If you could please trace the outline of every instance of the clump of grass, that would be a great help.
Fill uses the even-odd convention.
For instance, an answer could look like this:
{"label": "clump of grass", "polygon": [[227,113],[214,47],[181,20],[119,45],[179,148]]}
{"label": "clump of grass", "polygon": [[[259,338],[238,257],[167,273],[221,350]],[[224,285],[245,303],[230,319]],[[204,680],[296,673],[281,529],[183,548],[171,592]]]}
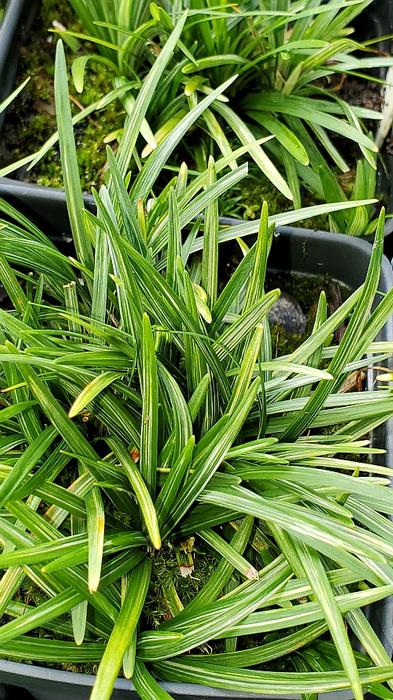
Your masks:
{"label": "clump of grass", "polygon": [[[139,136],[140,152],[133,168],[140,169],[140,161],[167,139],[182,117],[223,81],[227,82],[225,95],[214,101],[189,128],[182,143],[171,156],[170,167],[177,169],[184,157],[192,168],[206,167],[209,156],[228,156],[231,169],[237,166],[234,150],[239,143],[245,146],[263,182],[243,192],[241,204],[235,197],[228,201],[228,212],[234,209],[252,218],[258,210],[261,197],[269,200],[274,211],[276,197],[263,195],[269,181],[288,205],[293,201],[296,208],[310,201],[345,201],[348,196],[346,184],[340,188],[338,175],[352,173],[353,199],[369,199],[375,195],[376,150],[367,126],[380,117],[376,111],[357,105],[349,105],[340,90],[342,74],[371,77],[365,73],[371,68],[391,66],[392,59],[379,53],[372,40],[363,44],[352,39],[353,21],[370,3],[362,2],[350,7],[346,3],[318,2],[310,8],[292,2],[274,14],[254,0],[244,9],[221,3],[216,7],[205,1],[148,4],[142,0],[134,1],[129,13],[121,0],[105,5],[84,0],[68,0],[84,30],[69,20],[55,29],[73,49],[83,43],[84,49],[73,55],[72,68],[75,88],[83,104],[96,103],[91,84],[101,75],[113,77],[113,85],[126,82],[120,98],[129,114],[150,68],[184,9],[189,10],[181,38],[142,123]],[[370,206],[358,209],[356,219],[352,212],[343,211],[329,218],[331,229],[356,235],[371,234],[375,229],[374,210]],[[36,163],[48,153],[48,146],[27,156],[24,147],[21,160],[1,170],[1,174],[9,173],[20,164]],[[80,157],[84,166],[84,146],[94,134],[101,135],[117,114],[109,107],[107,121],[98,118],[95,133],[87,129]],[[85,182],[91,181],[103,152],[99,148],[92,158],[92,169],[86,164]],[[47,162],[50,182],[57,182],[59,171]],[[37,119],[37,132],[47,120],[41,114]],[[109,132],[117,131],[115,123]]]}
{"label": "clump of grass", "polygon": [[[364,284],[330,314],[324,292],[320,294],[312,333],[289,355],[274,357],[267,315],[281,291],[266,291],[266,271],[274,227],[264,204],[260,219],[230,228],[220,225],[218,204],[221,193],[247,175],[245,165],[227,173],[228,159],[209,160],[208,169],[190,181],[185,164],[162,191],[156,184],[163,167],[185,133],[226,87],[217,88],[178,123],[170,139],[151,154],[137,175],[128,174],[143,120],[181,34],[184,16],[170,35],[139,94],[116,155],[107,150],[111,179],[94,194],[96,213],[87,212],[83,202],[68,94],[66,61],[61,41],[56,52],[55,90],[61,159],[75,255],[66,258],[46,235],[8,204],[2,201],[0,279],[8,298],[8,311],[0,310],[0,376],[3,395],[0,474],[1,612],[11,619],[0,628],[0,654],[9,658],[98,666],[91,700],[109,700],[119,672],[131,679],[140,697],[169,698],[157,679],[197,683],[247,693],[311,694],[351,688],[357,700],[365,688],[384,697],[393,679],[393,664],[361,608],[392,595],[393,555],[391,469],[378,463],[379,451],[364,436],[393,414],[390,390],[382,387],[355,394],[339,393],[350,371],[365,362],[378,365],[392,355],[392,342],[373,342],[393,309],[393,289],[374,307],[381,269],[384,219],[382,211]],[[221,243],[257,233],[257,237],[224,287],[219,286]],[[282,215],[287,222],[370,204],[368,200],[324,205]],[[29,580],[42,591],[45,601],[22,611],[15,598]],[[347,624],[367,651],[360,655],[352,648]],[[371,455],[375,463],[355,462],[356,454]],[[333,334],[347,322],[339,344]],[[243,649],[243,637],[258,641]]]}
{"label": "clump of grass", "polygon": [[[230,155],[236,142],[251,145],[249,152],[265,184],[266,179],[280,192],[284,200],[293,200],[296,206],[307,202],[307,192],[314,198],[331,201],[331,179],[356,167],[356,158],[363,158],[358,167],[370,171],[360,184],[369,197],[375,190],[375,146],[366,134],[378,115],[374,110],[347,103],[348,95],[342,89],[343,75],[370,78],[368,72],[371,67],[388,67],[392,60],[375,49],[375,39],[363,44],[354,35],[353,23],[371,3],[367,2],[348,7],[346,3],[316,2],[311,8],[289,2],[272,14],[270,8],[253,1],[236,9],[222,1],[215,7],[205,0],[189,0],[172,4],[159,1],[149,7],[144,1],[134,2],[131,12],[125,14],[120,0],[105,9],[99,4],[82,0],[68,0],[90,40],[96,41],[96,56],[110,66],[114,76],[124,76],[131,81],[143,79],[173,26],[186,8],[189,14],[175,58],[147,113],[142,133],[148,152],[167,137],[175,123],[211,89],[237,74],[237,80],[227,87],[225,98],[216,102],[188,132],[186,142],[189,163],[200,169],[201,162],[206,167],[209,155]],[[355,235],[362,235],[372,216],[370,210],[362,221],[342,216],[338,218]],[[76,59],[74,66],[74,83],[82,94],[88,65]],[[255,214],[255,200],[247,208],[245,192],[244,203],[247,213]],[[138,93],[140,83],[131,88],[133,97]],[[68,40],[73,32],[60,33]],[[262,138],[262,143],[256,144],[253,138]],[[354,172],[351,181],[360,182]]]}

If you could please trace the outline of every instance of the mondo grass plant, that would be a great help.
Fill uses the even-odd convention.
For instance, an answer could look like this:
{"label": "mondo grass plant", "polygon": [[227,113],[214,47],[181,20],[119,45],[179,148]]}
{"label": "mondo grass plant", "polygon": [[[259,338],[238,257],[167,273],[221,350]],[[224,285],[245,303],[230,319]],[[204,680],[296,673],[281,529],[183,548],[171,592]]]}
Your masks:
{"label": "mondo grass plant", "polygon": [[[292,0],[276,3],[254,0],[234,5],[223,0],[179,0],[148,3],[144,0],[68,0],[84,28],[84,33],[55,29],[75,49],[75,41],[89,41],[97,51],[76,56],[71,67],[76,92],[82,92],[91,70],[98,70],[101,63],[113,73],[113,90],[75,115],[75,125],[119,98],[126,112],[132,115],[136,99],[152,66],[160,56],[169,36],[176,32],[172,47],[173,54],[154,93],[143,121],[133,157],[136,168],[162,143],[171,140],[172,132],[187,114],[195,114],[208,95],[214,97],[185,134],[180,153],[173,153],[165,168],[177,171],[183,159],[199,171],[206,169],[209,156],[227,158],[226,169],[237,169],[237,147],[241,144],[275,188],[297,208],[301,206],[304,187],[316,200],[331,201],[331,181],[337,173],[350,172],[359,153],[358,174],[353,183],[354,198],[367,198],[375,193],[375,175],[377,148],[365,125],[382,118],[380,112],[360,106],[350,105],[340,94],[347,75],[383,83],[369,71],[391,67],[393,59],[375,49],[376,39],[361,43],[353,38],[353,22],[374,0],[309,0],[305,3]],[[22,166],[32,169],[58,140],[55,133],[38,151],[2,168],[0,175],[8,175]],[[363,210],[353,222],[353,211],[345,222],[347,230],[355,235],[367,233],[370,215]],[[334,191],[334,201],[347,197]],[[359,174],[360,169],[368,174],[365,182]],[[334,231],[337,222],[331,219]]]}
{"label": "mondo grass plant", "polygon": [[[347,162],[356,145],[366,164],[375,169],[377,148],[362,122],[382,118],[378,111],[351,105],[341,97],[340,90],[347,75],[374,80],[368,70],[392,66],[392,59],[375,49],[376,39],[361,43],[354,38],[353,22],[374,0],[314,0],[303,3],[292,0],[276,3],[254,0],[233,5],[224,0],[184,0],[147,3],[143,0],[117,0],[111,3],[87,0],[68,0],[87,32],[76,35],[95,44],[98,52],[75,58],[72,69],[75,87],[79,93],[83,91],[86,68],[93,67],[99,61],[112,68],[116,88],[127,80],[133,82],[123,99],[130,111],[143,80],[170,33],[180,20],[185,9],[188,13],[175,55],[154,95],[141,130],[146,146],[139,151],[142,158],[170,135],[173,127],[210,92],[237,74],[236,81],[228,82],[225,94],[218,96],[195,124],[198,129],[198,138],[191,131],[185,143],[190,161],[206,168],[209,155],[231,156],[228,167],[236,169],[236,158],[233,154],[233,143],[248,144],[248,153],[275,187],[297,207],[301,207],[301,189],[304,185],[315,197],[325,200],[326,183],[320,173],[333,170],[347,172],[352,165]],[[74,33],[58,31],[66,37]]]}
{"label": "mondo grass plant", "polygon": [[[281,292],[265,292],[264,281],[274,224],[264,204],[259,222],[226,228],[219,225],[219,196],[247,171],[245,165],[221,176],[227,157],[210,161],[207,170],[189,182],[185,165],[163,190],[157,190],[156,179],[197,113],[188,113],[137,173],[128,171],[142,122],[169,58],[163,49],[140,91],[116,156],[108,148],[109,182],[95,193],[96,215],[84,208],[76,162],[64,51],[59,41],[56,56],[55,87],[61,154],[74,254],[68,258],[32,221],[2,201],[0,277],[6,296],[0,315],[1,460],[0,465],[0,606],[4,620],[0,632],[0,653],[3,658],[97,668],[92,700],[108,700],[119,672],[131,679],[140,698],[170,698],[157,680],[183,681],[248,693],[311,694],[348,689],[360,700],[364,689],[389,699],[393,688],[393,664],[362,608],[393,594],[393,494],[389,486],[393,470],[370,460],[384,451],[369,447],[369,432],[393,414],[392,396],[385,384],[357,393],[340,392],[349,374],[366,366],[381,365],[392,353],[393,343],[374,340],[393,308],[393,289],[375,305],[382,257],[383,217],[381,213],[366,279],[330,316],[324,293],[319,298],[312,334],[288,356],[273,357],[267,314]],[[242,259],[229,281],[218,274],[227,241],[246,237],[257,230],[256,241],[249,247],[242,241]],[[164,565],[176,552],[184,572],[197,550],[215,565],[198,584]],[[354,207],[357,203],[341,202],[283,215],[278,224]],[[346,328],[338,345],[334,340],[334,330]],[[356,638],[365,651],[356,651]]]}

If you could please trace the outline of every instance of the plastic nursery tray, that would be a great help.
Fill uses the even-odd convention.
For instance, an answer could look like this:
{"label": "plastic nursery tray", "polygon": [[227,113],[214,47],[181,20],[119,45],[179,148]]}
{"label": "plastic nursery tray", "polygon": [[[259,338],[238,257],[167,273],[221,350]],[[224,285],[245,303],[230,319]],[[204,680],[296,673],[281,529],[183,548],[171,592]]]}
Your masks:
{"label": "plastic nursery tray", "polygon": [[[269,261],[269,270],[276,272],[289,272],[310,275],[328,275],[333,279],[354,289],[363,283],[370,256],[371,246],[367,241],[343,235],[288,227],[282,227],[274,238]],[[31,698],[38,700],[87,700],[94,682],[94,676],[49,669],[37,666],[0,660],[0,684],[3,683],[4,695],[0,695],[5,700]],[[0,183],[0,195],[33,219],[47,234],[64,241],[70,236],[64,192],[20,184],[16,187],[9,188],[8,183]],[[248,697],[242,694],[207,687],[178,683],[163,683],[163,687],[177,700],[207,700],[214,697],[223,700]],[[393,648],[393,600],[389,599],[373,605],[371,621],[390,656]],[[372,439],[373,445],[385,448],[387,452],[381,461],[393,468],[393,420],[373,433]],[[129,700],[137,697],[130,682],[124,679],[118,679],[113,694],[113,700]],[[382,293],[393,287],[393,272],[388,260],[383,258],[379,288]],[[320,696],[326,700],[351,700],[353,694],[349,691],[342,691]],[[381,340],[393,339],[393,319],[392,317],[378,335]],[[86,203],[93,208],[91,197],[86,197]],[[240,222],[223,219],[223,223],[235,224]],[[22,688],[30,694],[21,696]],[[252,697],[270,697],[260,695]]]}

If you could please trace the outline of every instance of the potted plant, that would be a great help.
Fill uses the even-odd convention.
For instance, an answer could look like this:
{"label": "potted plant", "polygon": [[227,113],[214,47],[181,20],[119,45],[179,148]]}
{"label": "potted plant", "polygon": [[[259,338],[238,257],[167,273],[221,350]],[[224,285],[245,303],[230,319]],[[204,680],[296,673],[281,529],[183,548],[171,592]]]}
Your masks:
{"label": "potted plant", "polygon": [[[249,13],[243,14],[224,5],[220,11],[190,3],[190,15],[185,25],[174,61],[170,63],[141,127],[142,158],[166,138],[175,124],[212,89],[238,71],[238,78],[227,86],[226,94],[211,104],[184,142],[189,144],[186,159],[192,167],[206,163],[209,152],[231,155],[235,142],[247,145],[250,155],[271,183],[271,199],[277,198],[276,187],[284,198],[293,199],[296,207],[301,205],[301,188],[305,187],[316,201],[337,201],[337,191],[331,192],[331,177],[321,177],[320,172],[348,172],[351,144],[359,143],[365,157],[360,166],[361,174],[351,179],[357,198],[368,198],[375,190],[375,147],[362,125],[364,119],[378,119],[378,112],[359,105],[350,105],[336,94],[343,72],[352,79],[372,66],[390,66],[391,57],[378,54],[369,59],[370,48],[365,44],[366,55],[351,57],[361,44],[341,35],[351,32],[351,24],[368,2],[349,7],[326,3],[303,9],[294,3],[279,17],[258,11],[258,4],[252,3]],[[78,123],[115,98],[120,98],[126,111],[130,112],[143,80],[179,16],[182,4],[171,7],[162,2],[147,9],[146,3],[134,2],[132,12],[122,15],[121,3],[112,3],[108,16],[100,6],[78,0],[72,0],[71,4],[89,36],[97,45],[97,52],[84,48],[83,33],[67,30],[57,22],[56,29],[69,42],[82,42],[72,67],[76,91],[72,101],[81,99],[85,108],[74,113],[74,122]],[[115,89],[93,104],[84,103],[86,90],[100,66],[113,73]],[[27,157],[25,151],[21,160],[2,169],[2,174],[10,174],[15,168],[36,165],[55,141],[51,138]],[[358,219],[363,225],[345,226],[353,236],[367,230],[371,210]],[[344,141],[343,149],[331,140],[326,128]],[[116,124],[109,128],[108,139],[121,132]],[[30,149],[34,140],[34,127],[26,147]],[[346,183],[340,197],[348,196]],[[233,168],[236,160],[233,155],[228,164]],[[46,111],[52,111],[49,98]],[[180,165],[176,159],[170,165]]]}
{"label": "potted plant", "polygon": [[[277,250],[266,204],[257,225],[257,238],[251,247],[241,246],[243,256],[232,275],[220,274],[221,252],[227,240],[237,240],[255,232],[255,225],[219,226],[218,200],[225,188],[245,174],[244,166],[220,176],[226,158],[210,163],[207,171],[189,180],[185,167],[161,192],[154,186],[163,166],[197,113],[188,115],[134,177],[128,168],[146,109],[177,39],[175,29],[139,94],[118,154],[108,149],[109,185],[93,193],[96,214],[84,207],[75,152],[63,48],[59,41],[56,60],[56,100],[64,183],[74,252],[68,258],[50,238],[5,200],[1,229],[0,280],[6,293],[1,313],[0,603],[5,620],[0,630],[1,680],[30,689],[37,698],[58,698],[62,690],[77,697],[95,700],[130,695],[130,681],[116,679],[120,671],[131,680],[140,698],[349,691],[361,699],[362,688],[384,697],[392,680],[391,649],[383,634],[375,632],[362,608],[388,598],[392,592],[391,470],[379,462],[382,451],[368,440],[393,413],[391,393],[384,385],[382,365],[392,354],[390,328],[393,294],[390,268],[382,258],[383,212],[363,282],[329,315],[325,295],[318,296],[312,333],[288,354],[273,356],[267,314],[279,297],[279,290],[264,291],[269,248],[293,258],[293,270],[319,259],[306,233],[282,232]],[[98,667],[96,677],[12,663],[11,659]],[[355,373],[376,366],[367,391],[347,392]],[[347,623],[366,652],[357,651],[346,630]],[[369,244],[355,240],[353,249],[365,252]],[[203,567],[204,576],[193,579],[193,567]],[[327,249],[344,237],[330,237]],[[347,202],[326,209],[348,209]],[[377,294],[383,269],[382,298]]]}

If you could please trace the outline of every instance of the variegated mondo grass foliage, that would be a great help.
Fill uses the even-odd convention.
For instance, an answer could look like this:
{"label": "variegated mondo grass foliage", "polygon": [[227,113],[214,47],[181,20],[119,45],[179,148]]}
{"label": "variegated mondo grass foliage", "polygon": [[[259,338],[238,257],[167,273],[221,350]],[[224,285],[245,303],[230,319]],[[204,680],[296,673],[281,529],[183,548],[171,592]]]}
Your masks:
{"label": "variegated mondo grass foliage", "polygon": [[[341,89],[348,76],[383,83],[375,74],[375,69],[382,71],[392,65],[392,59],[377,48],[377,38],[359,44],[353,23],[374,0],[339,0],[271,3],[258,0],[232,5],[223,0],[183,0],[148,4],[143,0],[87,1],[69,0],[86,33],[79,34],[62,28],[56,29],[70,45],[69,50],[73,52],[88,40],[83,53],[71,59],[74,88],[82,93],[92,71],[103,69],[113,73],[113,88],[73,116],[74,126],[99,113],[115,101],[120,101],[119,107],[130,116],[145,78],[175,26],[178,30],[173,55],[156,87],[140,129],[132,160],[137,168],[162,143],[171,140],[178,127],[191,111],[190,128],[184,133],[180,152],[172,153],[161,181],[172,171],[178,171],[182,158],[186,158],[192,172],[205,169],[210,155],[225,158],[225,170],[236,171],[239,158],[238,144],[245,148],[256,172],[261,172],[269,195],[300,208],[303,200],[333,202],[373,198],[376,191],[377,150],[368,128],[383,117],[379,111],[349,104],[342,95]],[[353,235],[371,235],[376,227],[375,208],[370,205],[332,213],[329,219],[329,229]],[[0,169],[0,176],[9,175],[19,168],[33,169],[59,140],[56,132],[37,150]],[[122,129],[107,134],[107,140],[121,140]],[[200,105],[214,90],[214,98],[201,110]],[[229,199],[224,214],[232,213]],[[97,51],[89,53],[92,43]]]}
{"label": "variegated mondo grass foliage", "polygon": [[[373,196],[375,189],[376,147],[364,124],[365,120],[377,120],[382,117],[378,111],[349,104],[339,91],[347,76],[377,80],[374,69],[392,66],[392,59],[376,48],[377,39],[360,42],[354,28],[354,22],[368,8],[372,8],[373,0],[319,0],[272,2],[261,0],[251,0],[233,5],[225,0],[161,0],[149,4],[142,0],[93,1],[89,0],[68,0],[87,31],[77,37],[94,42],[97,52],[75,58],[73,64],[74,83],[77,90],[83,92],[85,75],[99,60],[113,69],[115,89],[128,83],[128,89],[121,99],[126,109],[131,111],[144,77],[160,52],[168,36],[181,19],[184,11],[188,13],[174,56],[154,96],[141,128],[143,146],[139,152],[142,158],[169,137],[176,124],[207,95],[228,80],[226,93],[218,96],[195,124],[198,133],[189,134],[185,142],[190,162],[200,164],[207,161],[209,154],[231,156],[229,166],[233,171],[237,166],[233,143],[247,144],[249,155],[278,190],[300,207],[302,186],[324,201],[338,201],[346,196],[333,177],[333,172],[347,172],[353,164],[348,161],[348,150],[358,151],[359,162],[354,199]],[[367,212],[359,209],[356,219],[351,218],[345,229],[357,233],[365,229],[368,222]],[[359,196],[359,187],[366,193]]]}
{"label": "variegated mondo grass foliage", "polygon": [[[376,48],[378,38],[359,43],[352,23],[374,0],[308,0],[304,3],[292,0],[276,3],[254,0],[234,5],[223,0],[166,0],[150,3],[142,0],[68,0],[86,31],[77,33],[61,28],[54,29],[72,45],[87,41],[97,49],[94,53],[83,53],[73,59],[72,71],[75,90],[82,92],[90,74],[100,63],[113,72],[113,89],[72,117],[75,125],[119,99],[125,112],[131,115],[145,79],[174,28],[178,30],[173,55],[156,87],[138,134],[138,143],[132,155],[137,168],[161,143],[170,142],[179,124],[191,113],[199,118],[190,117],[192,126],[184,135],[181,152],[192,168],[205,169],[210,155],[227,158],[225,168],[235,171],[238,163],[237,146],[244,145],[249,156],[277,190],[299,209],[306,189],[315,200],[331,202],[370,198],[375,195],[377,147],[368,131],[370,123],[377,123],[382,116],[377,110],[349,104],[339,91],[347,75],[383,83],[375,74],[375,69],[388,69],[393,60]],[[357,235],[373,232],[372,208],[358,207],[355,211],[340,213],[330,218],[331,229]],[[36,151],[1,169],[0,175],[7,175],[21,167],[33,168],[57,142],[59,134],[55,134]],[[337,173],[349,173],[359,157],[350,193],[337,183]],[[167,168],[179,170],[179,154],[173,152]],[[197,112],[212,90],[214,96],[206,107]]]}
{"label": "variegated mondo grass foliage", "polygon": [[[95,194],[96,215],[84,207],[76,161],[64,52],[59,41],[56,59],[56,104],[64,178],[75,256],[67,258],[37,226],[3,200],[0,233],[0,279],[7,296],[0,314],[1,459],[0,464],[0,606],[3,616],[0,638],[0,656],[31,661],[98,664],[93,700],[108,700],[119,672],[131,679],[141,698],[169,698],[157,680],[194,682],[245,693],[308,694],[351,688],[358,700],[365,689],[387,699],[393,687],[393,664],[361,608],[393,593],[392,469],[380,465],[380,450],[369,447],[368,434],[393,414],[392,392],[383,384],[359,393],[339,392],[349,373],[366,366],[380,365],[392,355],[393,343],[375,340],[393,308],[393,289],[381,298],[377,295],[382,256],[383,219],[381,215],[368,271],[363,285],[329,316],[324,293],[319,298],[313,332],[291,355],[273,358],[267,314],[281,292],[263,290],[274,224],[264,204],[259,222],[228,228],[219,225],[219,196],[247,171],[244,165],[223,176],[224,157],[190,180],[185,165],[162,192],[155,181],[185,132],[215,97],[212,93],[179,123],[173,135],[153,152],[139,172],[128,172],[140,128],[181,31],[175,29],[144,83],[126,126],[119,153],[108,152],[111,179]],[[193,537],[216,558],[216,568],[192,599],[183,604],[173,579],[161,590],[171,615],[160,626],[147,626],[144,608],[151,593],[160,550]],[[244,238],[240,266],[223,286],[218,271],[224,241]],[[35,605],[22,602],[18,593],[30,582],[42,595]],[[357,203],[341,203],[311,208],[326,213],[348,209]],[[312,214],[305,210],[278,216],[278,222],[296,221]],[[364,646],[364,654],[353,650],[350,635]],[[346,325],[340,344],[334,342],[334,331]],[[256,241],[248,247],[248,235],[257,232]]]}

